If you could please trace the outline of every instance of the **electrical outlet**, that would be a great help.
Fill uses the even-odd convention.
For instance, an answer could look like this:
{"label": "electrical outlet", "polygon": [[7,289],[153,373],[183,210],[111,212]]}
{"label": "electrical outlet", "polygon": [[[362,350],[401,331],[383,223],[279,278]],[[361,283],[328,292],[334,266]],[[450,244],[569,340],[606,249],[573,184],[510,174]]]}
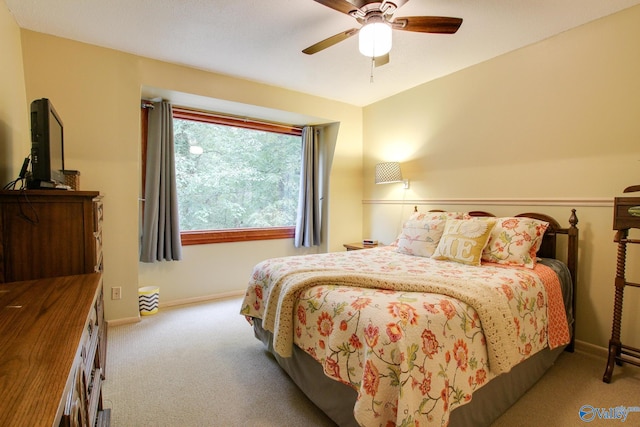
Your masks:
{"label": "electrical outlet", "polygon": [[122,289],[121,287],[112,287],[111,290],[111,299],[113,300],[117,300],[121,299],[121,295]]}

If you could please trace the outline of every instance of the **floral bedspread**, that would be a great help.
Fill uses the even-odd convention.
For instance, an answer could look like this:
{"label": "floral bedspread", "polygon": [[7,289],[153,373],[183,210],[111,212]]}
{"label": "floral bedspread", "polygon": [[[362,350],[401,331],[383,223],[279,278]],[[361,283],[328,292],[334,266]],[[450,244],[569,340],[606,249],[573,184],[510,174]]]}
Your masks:
{"label": "floral bedspread", "polygon": [[[275,334],[278,328],[290,329],[293,342],[321,363],[327,376],[357,389],[358,397],[353,414],[362,426],[417,425],[448,425],[449,411],[471,400],[472,393],[501,371],[493,366],[479,311],[484,310],[444,293],[397,289],[378,289],[344,284],[348,281],[336,277],[335,284],[324,280],[322,285],[309,284],[293,290],[295,302],[290,313],[281,313],[271,322],[263,322],[263,326]],[[338,270],[348,277],[385,277],[391,275],[414,279],[409,283],[424,282],[426,290],[431,281],[452,283],[453,278],[466,286],[472,283],[509,308],[507,323],[512,324],[513,350],[519,362],[545,347],[566,344],[569,340],[567,321],[558,305],[563,306],[557,278],[549,268],[539,264],[533,270],[487,264],[477,267],[400,254],[388,247],[367,250],[271,259],[258,264],[254,269],[241,311],[245,316],[265,319],[288,295],[278,287],[283,278],[302,273],[332,278]]]}

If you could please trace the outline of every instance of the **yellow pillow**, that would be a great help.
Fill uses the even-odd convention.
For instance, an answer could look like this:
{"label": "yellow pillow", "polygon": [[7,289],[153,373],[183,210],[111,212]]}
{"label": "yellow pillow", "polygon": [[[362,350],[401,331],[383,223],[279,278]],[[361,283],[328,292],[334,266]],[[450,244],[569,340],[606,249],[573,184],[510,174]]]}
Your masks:
{"label": "yellow pillow", "polygon": [[480,265],[483,250],[487,244],[492,230],[496,223],[495,219],[484,218],[482,219],[458,220],[449,218],[446,222],[443,234],[432,258],[440,260],[447,260],[475,266]]}

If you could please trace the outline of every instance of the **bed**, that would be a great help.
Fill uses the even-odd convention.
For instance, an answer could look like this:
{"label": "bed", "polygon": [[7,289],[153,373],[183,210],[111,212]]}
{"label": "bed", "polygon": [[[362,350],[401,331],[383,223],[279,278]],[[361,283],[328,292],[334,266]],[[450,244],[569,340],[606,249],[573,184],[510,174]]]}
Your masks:
{"label": "bed", "polygon": [[466,426],[489,425],[543,376],[563,350],[573,351],[575,335],[575,299],[577,279],[578,221],[573,209],[566,228],[546,214],[530,213],[498,218],[486,212],[416,212],[404,223],[402,233],[392,245],[363,250],[267,259],[255,266],[240,310],[253,326],[255,334],[304,393],[339,426],[439,425]]}

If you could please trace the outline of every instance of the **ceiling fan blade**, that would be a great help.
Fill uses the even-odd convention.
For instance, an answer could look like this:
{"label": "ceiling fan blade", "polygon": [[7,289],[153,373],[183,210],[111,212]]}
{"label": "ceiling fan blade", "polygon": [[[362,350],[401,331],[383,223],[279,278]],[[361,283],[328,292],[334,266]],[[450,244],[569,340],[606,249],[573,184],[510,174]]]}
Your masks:
{"label": "ceiling fan blade", "polygon": [[382,66],[388,63],[390,58],[389,55],[389,53],[374,58],[374,66],[377,67]]}
{"label": "ceiling fan blade", "polygon": [[355,5],[345,0],[313,0],[328,7],[343,13],[347,14],[358,9]]}
{"label": "ceiling fan blade", "polygon": [[321,41],[313,45],[306,48],[302,52],[306,54],[311,55],[323,50],[336,44],[358,33],[359,29],[354,28],[342,32]]}
{"label": "ceiling fan blade", "polygon": [[452,34],[456,32],[461,25],[463,20],[460,18],[442,17],[430,16],[414,16],[412,17],[403,17],[394,19],[392,23],[392,27],[398,30],[418,32],[431,33]]}

